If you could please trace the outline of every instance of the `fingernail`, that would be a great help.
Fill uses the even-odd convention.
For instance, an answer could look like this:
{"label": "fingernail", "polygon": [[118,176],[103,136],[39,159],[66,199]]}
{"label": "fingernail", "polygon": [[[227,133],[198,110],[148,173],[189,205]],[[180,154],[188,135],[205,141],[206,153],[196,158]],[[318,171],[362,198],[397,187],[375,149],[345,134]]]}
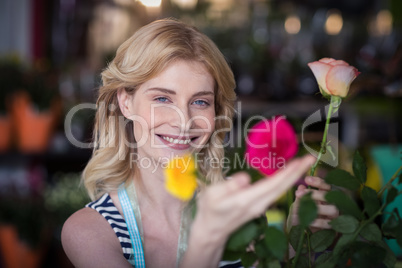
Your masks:
{"label": "fingernail", "polygon": [[303,195],[304,194],[304,190],[297,190],[295,193],[296,196],[299,197]]}

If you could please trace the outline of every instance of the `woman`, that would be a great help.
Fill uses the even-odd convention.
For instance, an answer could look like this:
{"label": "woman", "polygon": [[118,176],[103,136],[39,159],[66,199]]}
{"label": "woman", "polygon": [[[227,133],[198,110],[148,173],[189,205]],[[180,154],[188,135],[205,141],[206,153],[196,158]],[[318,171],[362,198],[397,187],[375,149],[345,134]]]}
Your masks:
{"label": "woman", "polygon": [[[222,159],[224,155],[222,144],[226,133],[230,129],[232,116],[234,115],[235,85],[233,75],[223,56],[211,40],[194,28],[174,20],[159,20],[143,27],[119,47],[115,58],[102,73],[103,84],[99,92],[94,138],[95,146],[93,155],[83,173],[84,183],[93,202],[70,217],[63,226],[62,239],[64,250],[74,265],[78,267],[139,267],[195,267],[242,266],[238,263],[221,262],[225,242],[231,233],[247,221],[260,215],[308,169],[314,160],[311,156],[295,160],[285,169],[269,179],[251,185],[248,175],[241,173],[236,174],[229,180],[223,180],[222,165],[207,165],[207,159]],[[181,156],[197,152],[200,172],[212,185],[201,189],[197,199],[197,214],[191,225],[191,230],[187,238],[185,230],[189,224],[186,220],[186,204],[167,193],[164,187],[163,162],[176,156]],[[318,178],[312,178],[310,185],[328,187]]]}

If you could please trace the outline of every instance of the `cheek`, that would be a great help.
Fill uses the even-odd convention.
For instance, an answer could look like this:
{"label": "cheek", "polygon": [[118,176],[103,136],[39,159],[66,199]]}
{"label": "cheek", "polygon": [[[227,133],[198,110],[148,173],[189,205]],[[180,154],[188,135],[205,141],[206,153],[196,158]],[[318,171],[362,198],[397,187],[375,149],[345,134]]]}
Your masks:
{"label": "cheek", "polygon": [[197,118],[194,122],[199,128],[203,130],[205,134],[211,135],[215,129],[215,114],[216,113],[212,112],[203,115]]}
{"label": "cheek", "polygon": [[134,115],[130,118],[133,121],[134,135],[136,142],[145,142],[149,135],[149,130],[151,126],[151,119],[150,112],[148,111],[144,111],[140,109],[134,111]]}
{"label": "cheek", "polygon": [[144,129],[144,125],[137,121],[133,121],[133,125],[134,131],[133,130],[135,140],[137,143],[140,142],[143,138],[147,138],[143,136],[146,135],[147,131]]}

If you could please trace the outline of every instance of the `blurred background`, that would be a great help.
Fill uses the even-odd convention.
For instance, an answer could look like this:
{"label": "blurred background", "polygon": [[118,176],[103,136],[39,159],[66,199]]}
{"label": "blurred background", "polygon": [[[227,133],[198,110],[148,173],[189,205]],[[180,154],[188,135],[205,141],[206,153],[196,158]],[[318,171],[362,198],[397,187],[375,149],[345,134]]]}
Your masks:
{"label": "blurred background", "polygon": [[[339,154],[346,169],[350,168],[350,155],[357,149],[363,154],[369,166],[368,174],[372,187],[379,188],[401,166],[402,148],[402,0],[84,0],[0,0],[0,250],[0,267],[72,267],[61,248],[60,239],[61,227],[66,218],[89,201],[84,190],[79,186],[80,174],[91,155],[90,146],[97,88],[100,84],[100,72],[113,57],[118,46],[140,27],[158,18],[174,17],[196,26],[218,45],[233,69],[237,84],[238,103],[236,107],[239,112],[234,125],[237,130],[253,115],[271,116],[278,114],[285,114],[300,134],[304,120],[313,113],[324,108],[329,103],[319,95],[317,83],[307,64],[323,57],[330,57],[347,61],[362,73],[353,83],[349,96],[343,103],[339,115],[334,121],[339,127]],[[313,144],[320,142],[324,124],[318,121],[309,127],[304,139]],[[228,150],[241,146],[235,142]],[[402,201],[399,197],[397,207],[402,208]],[[401,256],[400,249],[394,249]]]}

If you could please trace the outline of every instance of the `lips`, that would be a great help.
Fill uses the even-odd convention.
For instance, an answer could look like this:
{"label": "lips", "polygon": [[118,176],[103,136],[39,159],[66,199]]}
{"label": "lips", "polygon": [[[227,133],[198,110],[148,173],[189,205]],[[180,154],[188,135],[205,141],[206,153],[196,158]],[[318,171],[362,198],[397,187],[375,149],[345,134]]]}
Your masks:
{"label": "lips", "polygon": [[193,141],[198,138],[198,136],[188,137],[183,136],[159,135],[157,133],[157,136],[163,140],[165,144],[166,144],[171,147],[177,149],[186,149],[190,147],[189,143],[192,141]]}
{"label": "lips", "polygon": [[192,140],[190,139],[176,139],[166,136],[161,136],[162,138],[163,139],[170,142],[170,143],[179,144],[187,144]]}

